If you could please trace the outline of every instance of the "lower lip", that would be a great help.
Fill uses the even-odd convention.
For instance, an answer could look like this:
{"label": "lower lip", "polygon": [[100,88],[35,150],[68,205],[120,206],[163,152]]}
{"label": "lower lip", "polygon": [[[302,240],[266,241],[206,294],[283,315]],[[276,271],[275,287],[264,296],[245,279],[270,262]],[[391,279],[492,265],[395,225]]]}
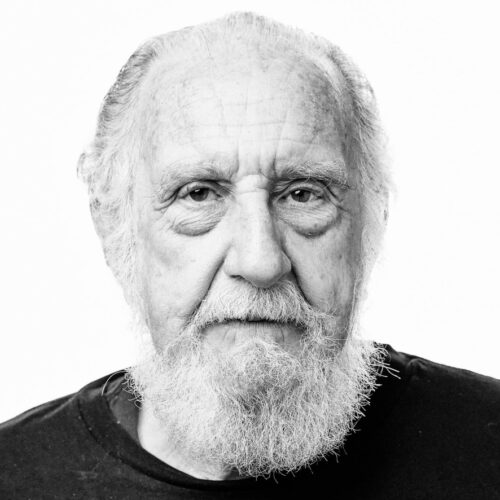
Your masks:
{"label": "lower lip", "polygon": [[282,343],[288,343],[294,337],[299,335],[299,331],[294,325],[276,322],[260,321],[226,321],[228,322],[212,325],[206,329],[206,337],[219,340],[223,338],[235,342],[253,337],[259,337],[271,341]]}
{"label": "lower lip", "polygon": [[228,329],[240,331],[246,331],[250,332],[257,331],[261,332],[266,331],[280,331],[287,330],[290,326],[282,323],[263,321],[229,321],[216,325],[224,329]]}

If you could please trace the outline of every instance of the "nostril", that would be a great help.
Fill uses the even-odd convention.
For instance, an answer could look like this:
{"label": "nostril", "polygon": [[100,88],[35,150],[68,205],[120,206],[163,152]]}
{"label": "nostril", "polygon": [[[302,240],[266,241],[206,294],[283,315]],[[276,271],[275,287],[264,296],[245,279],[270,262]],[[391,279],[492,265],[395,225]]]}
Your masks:
{"label": "nostril", "polygon": [[240,206],[240,210],[237,214],[237,220],[234,220],[234,230],[225,263],[226,273],[234,277],[243,278],[254,286],[260,288],[268,288],[280,281],[282,277],[290,271],[291,264],[283,249],[280,235],[269,210],[261,198],[259,205],[248,203]]}
{"label": "nostril", "polygon": [[225,266],[227,275],[228,273],[233,277],[241,278],[259,288],[266,288],[271,287],[281,280],[283,276],[290,272],[291,266],[290,260],[279,247],[270,248],[260,247],[257,248],[251,245],[244,245],[238,249],[233,248],[227,257]]}

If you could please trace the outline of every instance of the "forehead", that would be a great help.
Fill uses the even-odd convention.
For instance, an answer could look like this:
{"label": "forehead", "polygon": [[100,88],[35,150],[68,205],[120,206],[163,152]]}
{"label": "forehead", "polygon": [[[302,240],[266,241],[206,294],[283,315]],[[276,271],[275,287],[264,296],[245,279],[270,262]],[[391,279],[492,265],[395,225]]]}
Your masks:
{"label": "forehead", "polygon": [[293,160],[302,160],[308,163],[334,161],[338,163],[342,160],[344,137],[344,123],[340,110],[345,98],[343,78],[335,70],[329,75],[304,54],[291,50],[250,50],[247,46],[238,49],[195,54],[189,58],[159,60],[152,68],[144,85],[141,100],[142,115],[141,119],[142,141],[148,166],[161,170],[163,164],[174,165],[192,161],[215,160],[222,157],[236,165],[242,162],[260,166],[268,170],[273,166]]}

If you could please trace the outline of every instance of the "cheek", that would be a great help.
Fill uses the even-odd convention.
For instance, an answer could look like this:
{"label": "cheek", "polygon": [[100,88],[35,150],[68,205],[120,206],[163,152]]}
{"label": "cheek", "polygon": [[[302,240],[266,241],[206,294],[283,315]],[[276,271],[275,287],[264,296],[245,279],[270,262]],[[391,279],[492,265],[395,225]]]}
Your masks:
{"label": "cheek", "polygon": [[331,312],[335,310],[342,313],[350,311],[354,293],[354,287],[357,279],[359,266],[359,248],[357,232],[333,228],[317,238],[307,239],[294,234],[287,238],[287,244],[296,276],[300,287],[309,302],[316,307],[323,311]]}
{"label": "cheek", "polygon": [[146,318],[156,344],[163,344],[167,338],[174,336],[184,327],[187,321],[208,291],[220,260],[220,250],[209,234],[202,237],[191,237],[181,236],[154,223],[148,225],[144,224],[140,232],[138,253],[141,287]]}

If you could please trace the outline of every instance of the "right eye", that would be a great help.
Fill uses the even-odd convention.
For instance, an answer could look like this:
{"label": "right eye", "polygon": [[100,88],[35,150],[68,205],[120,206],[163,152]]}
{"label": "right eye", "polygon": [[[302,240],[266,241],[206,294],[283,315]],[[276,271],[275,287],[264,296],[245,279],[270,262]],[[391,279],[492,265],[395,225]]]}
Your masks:
{"label": "right eye", "polygon": [[189,202],[201,203],[206,202],[211,202],[220,199],[220,195],[214,188],[203,183],[190,183],[182,188],[179,192],[178,197]]}
{"label": "right eye", "polygon": [[202,188],[197,188],[189,192],[188,196],[194,201],[197,202],[201,202],[206,201],[209,197],[210,195],[214,196],[215,195],[214,191],[209,189],[209,188],[204,187]]}

